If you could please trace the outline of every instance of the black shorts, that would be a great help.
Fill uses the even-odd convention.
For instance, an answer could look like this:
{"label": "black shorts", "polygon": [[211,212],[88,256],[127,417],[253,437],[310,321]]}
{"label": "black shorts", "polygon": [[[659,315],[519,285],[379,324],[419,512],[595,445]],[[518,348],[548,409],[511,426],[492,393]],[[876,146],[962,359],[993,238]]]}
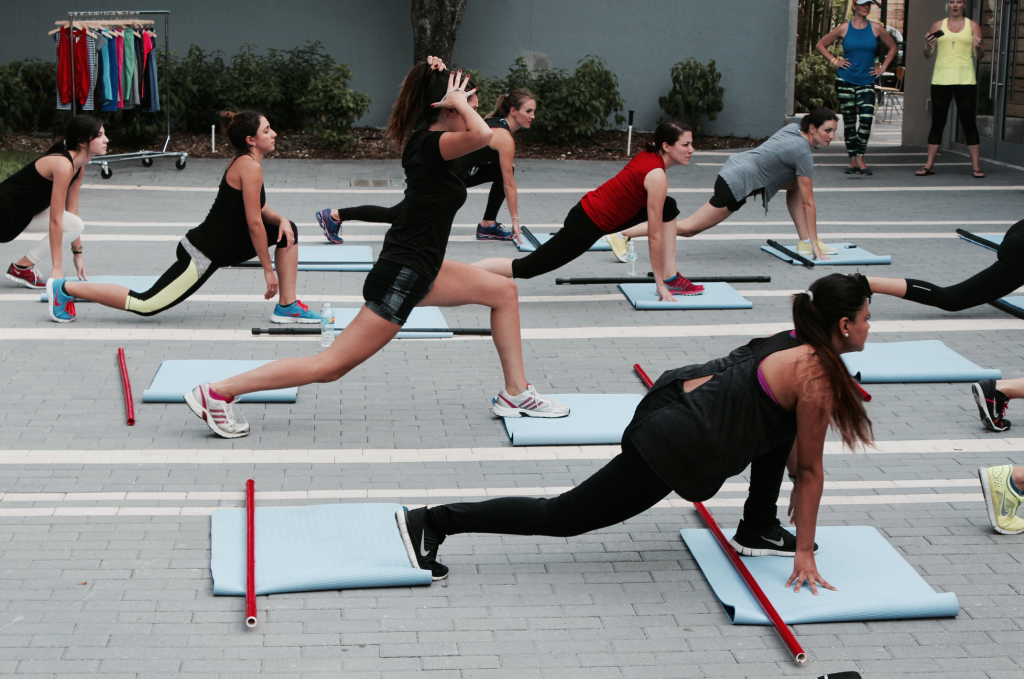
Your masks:
{"label": "black shorts", "polygon": [[428,279],[405,265],[388,260],[378,259],[364,281],[363,294],[367,308],[385,320],[400,326],[406,323],[411,312],[427,295],[432,287],[434,279]]}
{"label": "black shorts", "polygon": [[727,208],[731,212],[737,212],[746,202],[746,198],[737,202],[730,188],[725,180],[719,175],[716,179],[714,187],[714,193],[709,202],[714,208]]}

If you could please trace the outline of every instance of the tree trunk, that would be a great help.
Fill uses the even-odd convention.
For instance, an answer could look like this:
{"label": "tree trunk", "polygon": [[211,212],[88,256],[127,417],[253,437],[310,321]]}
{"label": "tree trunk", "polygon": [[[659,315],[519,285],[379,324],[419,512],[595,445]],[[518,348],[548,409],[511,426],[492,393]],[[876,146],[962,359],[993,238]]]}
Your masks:
{"label": "tree trunk", "polygon": [[414,63],[424,62],[428,56],[439,56],[446,64],[450,63],[458,31],[464,12],[466,0],[411,0],[411,14],[414,43]]}

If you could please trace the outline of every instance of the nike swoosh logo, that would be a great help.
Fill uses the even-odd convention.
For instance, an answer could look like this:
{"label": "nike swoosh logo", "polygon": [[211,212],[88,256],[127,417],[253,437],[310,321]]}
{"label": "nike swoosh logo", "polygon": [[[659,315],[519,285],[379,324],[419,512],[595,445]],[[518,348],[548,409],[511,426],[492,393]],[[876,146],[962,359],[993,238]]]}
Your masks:
{"label": "nike swoosh logo", "polygon": [[784,543],[784,539],[779,539],[778,541],[772,540],[766,537],[762,537],[762,539],[766,541],[779,547],[782,547]]}
{"label": "nike swoosh logo", "polygon": [[1002,517],[1010,516],[1013,512],[1008,511],[1006,507],[1005,501],[1006,497],[1005,491],[1002,495],[1000,506],[1000,512]]}
{"label": "nike swoosh logo", "polygon": [[429,558],[429,553],[425,549],[425,528],[421,535],[420,555],[425,558]]}

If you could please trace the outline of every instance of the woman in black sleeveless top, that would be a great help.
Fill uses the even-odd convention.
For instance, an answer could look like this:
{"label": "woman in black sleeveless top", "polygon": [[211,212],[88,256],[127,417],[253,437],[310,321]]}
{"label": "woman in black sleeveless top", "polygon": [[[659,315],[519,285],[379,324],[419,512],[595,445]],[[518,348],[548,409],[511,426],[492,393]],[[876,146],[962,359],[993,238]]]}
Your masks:
{"label": "woman in black sleeveless top", "polygon": [[[726,480],[750,466],[750,492],[732,545],[743,555],[794,555],[794,569],[787,585],[807,581],[814,593],[818,584],[832,588],[816,570],[814,534],[823,485],[823,445],[830,422],[848,446],[871,443],[871,425],[858,392],[839,355],[862,350],[868,334],[869,292],[855,278],[834,274],[815,281],[808,291],[793,296],[794,331],[754,340],[721,359],[665,372],[642,400],[622,438],[622,453],[577,487],[555,498],[508,497],[475,503],[457,503],[408,511],[407,523],[421,568],[432,570],[436,580],[447,576],[448,568],[436,561],[437,549],[448,535],[470,532],[527,535],[570,536],[616,524],[653,507],[673,491],[688,501],[704,501],[715,495]],[[797,536],[783,529],[776,515],[780,487],[791,452],[798,472],[793,491]]]}
{"label": "woman in black sleeveless top", "polygon": [[45,272],[53,278],[62,278],[62,243],[69,243],[78,277],[85,280],[83,253],[80,237],[84,229],[84,223],[78,214],[79,195],[82,182],[82,168],[96,156],[106,154],[107,140],[100,119],[80,114],[69,122],[64,140],[56,143],[40,158],[27,165],[0,183],[0,243],[10,242],[23,233],[48,233],[23,257],[9,266],[5,277],[17,284],[36,289],[45,287],[45,278],[33,268],[50,255],[51,271]]}
{"label": "woman in black sleeveless top", "polygon": [[[225,131],[237,153],[222,177],[215,201],[203,223],[188,232],[177,247],[177,260],[149,290],[137,292],[121,286],[106,284],[101,285],[58,280],[48,282],[51,319],[60,322],[70,322],[75,318],[74,300],[81,299],[146,316],[155,315],[184,301],[204,284],[219,267],[236,265],[258,256],[267,284],[265,299],[280,297],[271,317],[273,323],[319,323],[320,317],[295,297],[299,250],[293,246],[296,238],[296,226],[267,206],[261,164],[263,157],[274,149],[276,134],[265,117],[253,110],[239,113],[221,113]],[[271,263],[269,247],[276,242],[275,258],[276,270]]]}
{"label": "woman in black sleeveless top", "polygon": [[[456,159],[456,173],[467,188],[491,183],[483,218],[478,225],[476,236],[478,240],[518,240],[521,244],[518,198],[514,174],[515,144],[512,135],[520,129],[528,129],[536,116],[536,100],[528,90],[516,89],[500,96],[492,113],[484,119],[493,135],[490,143],[483,148]],[[328,208],[318,212],[316,217],[328,240],[334,243],[342,243],[341,230],[343,221],[360,221],[393,224],[401,213],[402,202],[389,208],[369,205],[332,210]],[[496,221],[500,207],[506,199],[512,220],[512,231],[508,230]],[[478,109],[478,96],[474,94],[467,99],[471,107]]]}

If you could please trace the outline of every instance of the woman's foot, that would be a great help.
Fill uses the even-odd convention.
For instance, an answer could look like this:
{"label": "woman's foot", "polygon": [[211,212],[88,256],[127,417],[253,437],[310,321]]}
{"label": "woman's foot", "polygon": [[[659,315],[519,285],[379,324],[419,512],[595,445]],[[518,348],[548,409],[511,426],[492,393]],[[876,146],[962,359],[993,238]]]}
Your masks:
{"label": "woman's foot", "polygon": [[65,292],[63,285],[66,279],[49,279],[46,285],[49,301],[49,312],[53,321],[60,323],[67,323],[76,320],[76,311],[73,297]]}
{"label": "woman's foot", "polygon": [[405,527],[408,534],[417,563],[421,569],[431,571],[433,581],[446,579],[450,569],[437,561],[438,548],[444,541],[444,535],[440,535],[427,526],[427,506],[411,510],[404,510]]}
{"label": "woman's foot", "polygon": [[985,427],[994,432],[1002,432],[1010,429],[1012,423],[1004,418],[1009,402],[1009,398],[1001,392],[996,389],[996,379],[985,379],[973,384],[971,390],[979,412],[980,418]]}
{"label": "woman's foot", "polygon": [[985,176],[985,172],[979,169],[975,169],[974,171],[973,169],[973,177],[978,179],[985,178],[986,174]]}
{"label": "woman's foot", "polygon": [[979,468],[979,477],[985,498],[991,523],[996,531],[1003,534],[1017,534],[1024,533],[1024,521],[1015,515],[1024,498],[1014,489],[1012,464],[987,468]]}
{"label": "woman's foot", "polygon": [[213,432],[224,438],[238,438],[248,434],[250,428],[248,423],[242,415],[232,405],[240,400],[237,396],[229,401],[218,398],[220,394],[214,394],[209,383],[203,383],[184,395],[185,402],[196,415],[205,421]]}
{"label": "woman's foot", "polygon": [[533,386],[528,384],[527,389],[517,396],[510,395],[507,390],[502,389],[493,401],[492,412],[499,417],[515,417],[524,416],[546,418],[559,418],[569,416],[570,409],[567,405],[559,403],[538,394]]}
{"label": "woman's foot", "polygon": [[510,241],[514,240],[514,235],[512,231],[503,228],[502,224],[495,222],[487,227],[482,224],[478,224],[476,235],[476,240],[491,240]]}
{"label": "woman's foot", "polygon": [[630,239],[618,233],[614,233],[603,236],[604,239],[609,245],[613,254],[618,261],[625,263]]}
{"label": "woman's foot", "polygon": [[936,174],[933,169],[928,167],[923,167],[914,174],[917,176],[928,176]]}
{"label": "woman's foot", "polygon": [[849,175],[854,175],[859,174],[860,168],[853,166],[844,169],[844,174]]}
{"label": "woman's foot", "polygon": [[699,295],[703,293],[705,289],[703,285],[695,284],[677,272],[672,277],[664,280],[665,285],[673,295],[681,295],[688,296]]}
{"label": "woman's foot", "polygon": [[328,241],[333,244],[341,244],[344,242],[342,236],[342,222],[333,218],[331,209],[324,209],[316,213],[316,218],[324,233]]}
{"label": "woman's foot", "polygon": [[286,306],[277,304],[270,320],[275,323],[289,324],[291,323],[310,324],[319,323],[321,318],[318,313],[310,311],[309,307],[299,300],[297,300],[291,304]]}
{"label": "woman's foot", "polygon": [[859,168],[859,173],[863,176],[872,176],[873,174],[872,170],[870,168],[864,167],[863,168]]}
{"label": "woman's foot", "polygon": [[32,289],[42,289],[46,287],[46,280],[40,276],[32,266],[22,267],[12,262],[5,275],[7,279],[19,285]]}

